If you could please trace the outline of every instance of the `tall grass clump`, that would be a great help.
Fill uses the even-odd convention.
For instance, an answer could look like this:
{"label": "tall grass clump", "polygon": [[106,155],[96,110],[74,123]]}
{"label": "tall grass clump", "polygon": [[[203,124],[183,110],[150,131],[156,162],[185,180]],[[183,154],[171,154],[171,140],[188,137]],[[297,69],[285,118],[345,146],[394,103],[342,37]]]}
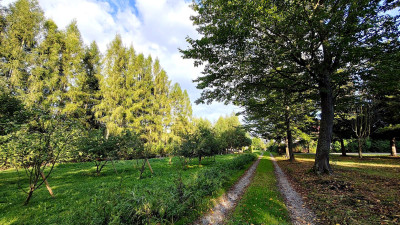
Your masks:
{"label": "tall grass clump", "polygon": [[233,175],[239,171],[244,169],[253,161],[258,157],[254,154],[242,154],[231,160],[222,162],[212,167],[203,169],[190,177],[184,177],[180,176],[170,177],[174,180],[173,184],[167,185],[160,184],[158,187],[149,187],[144,190],[140,190],[140,193],[147,193],[138,195],[138,190],[123,191],[127,188],[120,188],[118,185],[105,191],[99,195],[93,196],[90,200],[75,211],[70,220],[76,224],[127,224],[188,223],[186,216],[195,220],[209,204],[211,198],[216,196],[221,189],[227,189],[226,185],[232,183]]}

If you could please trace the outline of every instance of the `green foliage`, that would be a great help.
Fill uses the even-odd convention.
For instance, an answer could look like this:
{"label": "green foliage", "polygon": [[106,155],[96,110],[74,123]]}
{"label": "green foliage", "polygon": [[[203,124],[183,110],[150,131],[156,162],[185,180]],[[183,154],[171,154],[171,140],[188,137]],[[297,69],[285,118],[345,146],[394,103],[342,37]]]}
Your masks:
{"label": "green foliage", "polygon": [[256,137],[252,138],[252,140],[251,147],[257,150],[266,150],[267,147],[266,144],[265,144],[263,139]]}
{"label": "green foliage", "polygon": [[186,136],[182,143],[182,147],[178,150],[177,154],[182,156],[191,158],[192,157],[199,157],[199,163],[201,162],[201,158],[207,156],[212,156],[218,153],[218,146],[217,141],[215,137],[215,134],[212,128],[211,122],[205,119],[194,119],[194,129],[191,133]]}
{"label": "green foliage", "polygon": [[[6,145],[6,148],[10,150],[11,154],[11,164],[17,169],[23,169],[29,181],[29,188],[24,187],[20,187],[27,195],[24,205],[28,204],[33,194],[44,182],[51,174],[55,164],[58,160],[61,153],[67,149],[70,142],[73,138],[77,136],[72,128],[74,125],[73,121],[66,120],[66,118],[47,114],[39,109],[32,113],[31,121],[26,125],[23,125],[19,130],[12,134],[11,139]],[[47,166],[51,169],[46,174],[44,173]]]}
{"label": "green foliage", "polygon": [[193,130],[193,124],[191,123],[192,119],[192,109],[187,91],[185,90],[182,92],[180,85],[176,82],[172,87],[170,92],[171,104],[171,121],[172,119],[171,129],[172,139],[170,144],[174,147],[177,147],[181,145],[187,135],[188,136]]}
{"label": "green foliage", "polygon": [[117,35],[113,42],[109,45],[103,61],[102,77],[100,77],[100,87],[101,101],[95,108],[95,114],[98,119],[106,128],[106,136],[115,135],[119,135],[125,131],[129,130],[138,134],[145,147],[144,153],[149,156],[158,153],[165,154],[169,140],[167,132],[171,125],[171,99],[169,95],[170,89],[170,82],[165,71],[162,69],[158,60],[153,61],[150,56],[146,58],[141,54],[136,54],[133,47],[128,48],[124,47],[120,36]]}
{"label": "green foliage", "polygon": [[251,145],[251,140],[248,136],[246,132],[241,125],[238,117],[233,114],[225,117],[220,117],[215,124],[214,128],[219,146],[219,150],[222,154],[232,150],[237,149],[241,149],[242,147]]}
{"label": "green foliage", "polygon": [[[390,153],[391,149],[390,142],[389,140],[375,139],[368,138],[365,142],[362,147],[365,152]],[[351,140],[345,140],[345,144],[347,152],[357,152],[358,150],[358,145],[357,140],[353,139],[349,139]],[[334,142],[335,150],[340,151],[340,143],[336,142]],[[396,143],[397,150],[398,148],[399,150],[400,144]]]}
{"label": "green foliage", "polygon": [[9,85],[11,91],[18,94],[22,94],[26,91],[26,87],[28,84],[30,69],[28,66],[33,64],[35,60],[34,51],[38,44],[38,37],[43,21],[43,13],[39,6],[38,2],[34,0],[19,0],[10,5],[5,17],[5,31],[2,38],[0,49],[2,59],[0,65],[0,71],[1,79],[4,79]]}
{"label": "green foliage", "polygon": [[[193,8],[197,15],[191,17],[200,35],[196,38],[187,38],[189,48],[182,51],[184,58],[195,59],[194,66],[205,64],[203,74],[196,80],[198,88],[203,90],[198,103],[217,101],[231,102],[241,106],[262,104],[266,106],[260,110],[248,109],[251,113],[274,109],[269,104],[269,100],[274,100],[279,103],[285,102],[287,96],[290,100],[294,95],[294,102],[299,106],[315,99],[321,112],[321,118],[315,168],[318,173],[332,173],[329,163],[329,154],[332,137],[335,98],[340,94],[342,86],[349,83],[356,85],[361,84],[369,77],[382,77],[378,70],[385,68],[389,71],[391,66],[396,67],[388,77],[397,77],[397,65],[389,62],[389,56],[398,58],[398,51],[400,31],[399,27],[400,17],[386,15],[387,10],[399,9],[399,4],[392,4],[392,1],[296,1],[223,1],[201,0],[193,3]],[[284,123],[288,126],[290,116],[267,122],[277,125]],[[276,126],[269,126],[270,132]],[[283,96],[277,93],[289,93]],[[289,132],[289,150],[291,145]],[[282,107],[278,112],[285,112]],[[286,108],[292,104],[284,104]],[[381,84],[380,79],[375,79]],[[269,116],[267,111],[265,117]]]}

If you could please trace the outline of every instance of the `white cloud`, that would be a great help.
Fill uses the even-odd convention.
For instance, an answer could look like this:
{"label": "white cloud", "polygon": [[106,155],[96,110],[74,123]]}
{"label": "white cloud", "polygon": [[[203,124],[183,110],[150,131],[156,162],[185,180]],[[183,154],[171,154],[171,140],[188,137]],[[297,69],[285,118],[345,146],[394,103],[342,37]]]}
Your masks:
{"label": "white cloud", "polygon": [[[191,4],[181,0],[136,0],[135,5],[129,5],[129,0],[109,0],[109,2],[102,0],[39,0],[39,3],[43,9],[47,18],[53,19],[61,30],[74,19],[76,19],[84,41],[87,45],[95,39],[103,53],[107,49],[107,44],[114,38],[117,33],[121,35],[124,42],[127,46],[132,44],[137,52],[141,52],[147,55],[151,54],[153,58],[159,58],[162,66],[167,72],[173,83],[177,82],[181,84],[182,88],[187,89],[193,105],[194,115],[198,117],[205,117],[214,122],[221,115],[229,114],[233,111],[238,112],[239,108],[229,105],[227,106],[221,103],[216,103],[209,105],[195,105],[194,101],[200,96],[200,92],[191,81],[199,76],[202,69],[193,67],[193,60],[183,60],[177,48],[186,48],[188,45],[185,40],[185,36],[195,37],[199,37],[189,18],[195,12],[188,6]],[[1,4],[5,5],[14,0],[3,0]]]}

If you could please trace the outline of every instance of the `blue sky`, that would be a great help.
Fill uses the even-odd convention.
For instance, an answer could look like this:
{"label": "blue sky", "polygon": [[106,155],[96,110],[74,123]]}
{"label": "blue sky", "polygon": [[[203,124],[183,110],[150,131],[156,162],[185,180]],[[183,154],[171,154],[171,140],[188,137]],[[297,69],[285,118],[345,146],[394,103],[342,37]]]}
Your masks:
{"label": "blue sky", "polygon": [[[196,30],[189,18],[194,13],[189,6],[192,1],[178,0],[37,0],[44,11],[46,17],[54,20],[61,30],[64,28],[74,19],[76,20],[84,41],[87,45],[95,39],[103,53],[105,51],[109,42],[114,38],[117,33],[121,35],[124,43],[128,46],[132,44],[136,51],[149,55],[160,60],[162,66],[167,73],[172,83],[179,82],[182,88],[188,91],[193,107],[193,116],[207,118],[212,121],[216,121],[220,116],[240,111],[237,107],[220,103],[214,103],[210,105],[195,105],[194,102],[200,95],[200,90],[197,90],[192,80],[197,78],[200,74],[203,68],[194,68],[192,60],[183,60],[177,48],[185,49],[188,45],[185,40],[185,36],[198,37]],[[2,0],[2,5],[8,5],[16,0]]]}

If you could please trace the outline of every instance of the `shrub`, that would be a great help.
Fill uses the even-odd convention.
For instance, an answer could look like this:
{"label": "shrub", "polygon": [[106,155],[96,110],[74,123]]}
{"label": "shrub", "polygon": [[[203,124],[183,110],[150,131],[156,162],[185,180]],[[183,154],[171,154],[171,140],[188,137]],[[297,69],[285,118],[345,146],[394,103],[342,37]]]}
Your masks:
{"label": "shrub", "polygon": [[267,147],[267,151],[274,152],[278,153],[279,149],[278,150],[278,145],[271,145]]}

